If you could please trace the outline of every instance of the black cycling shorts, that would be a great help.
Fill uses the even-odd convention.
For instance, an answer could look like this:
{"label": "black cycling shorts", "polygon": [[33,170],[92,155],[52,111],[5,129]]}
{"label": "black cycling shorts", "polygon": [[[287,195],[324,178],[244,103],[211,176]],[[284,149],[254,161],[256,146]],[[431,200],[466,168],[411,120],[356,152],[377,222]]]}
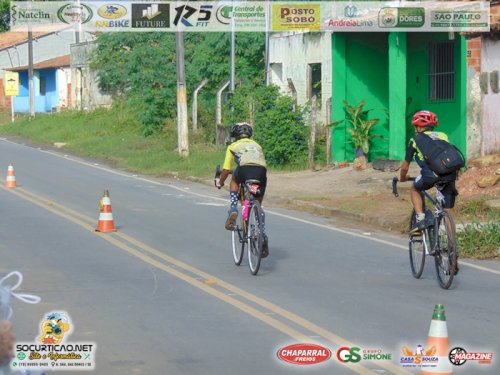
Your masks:
{"label": "black cycling shorts", "polygon": [[433,187],[438,182],[445,182],[447,183],[443,189],[441,190],[443,194],[445,200],[444,204],[444,208],[453,208],[455,204],[455,199],[459,192],[456,189],[454,180],[443,181],[440,177],[426,174],[418,175],[413,184],[416,190],[420,191],[424,191],[429,189]]}
{"label": "black cycling shorts", "polygon": [[267,182],[267,170],[264,166],[248,165],[243,166],[239,166],[234,170],[233,175],[236,181],[239,184],[250,179],[260,180],[260,185],[259,194],[255,195],[262,198],[265,193]]}

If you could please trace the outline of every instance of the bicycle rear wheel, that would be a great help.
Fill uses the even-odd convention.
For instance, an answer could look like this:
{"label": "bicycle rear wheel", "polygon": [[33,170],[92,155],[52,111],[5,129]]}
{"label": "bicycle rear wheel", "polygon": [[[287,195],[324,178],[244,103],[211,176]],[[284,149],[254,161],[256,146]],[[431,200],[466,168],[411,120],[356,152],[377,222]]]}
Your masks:
{"label": "bicycle rear wheel", "polygon": [[[425,261],[426,249],[425,251],[426,242],[425,244],[426,238],[425,232],[418,235],[409,234],[409,253],[410,263],[412,274],[416,279],[420,278],[423,272]],[[410,232],[416,226],[416,221],[415,210],[413,210],[411,216],[409,227]]]}
{"label": "bicycle rear wheel", "polygon": [[263,236],[262,213],[262,209],[258,201],[254,201],[249,212],[247,232],[248,242],[248,257],[250,270],[253,275],[257,274],[260,267],[262,255]]}
{"label": "bicycle rear wheel", "polygon": [[246,241],[245,243],[244,238],[244,225],[242,217],[242,209],[240,204],[238,207],[238,214],[236,222],[235,229],[231,231],[232,243],[232,250],[234,263],[238,266],[241,264],[243,258]]}
{"label": "bicycle rear wheel", "polygon": [[443,211],[439,218],[437,235],[438,237],[438,242],[435,257],[435,264],[439,285],[444,289],[449,289],[452,283],[456,271],[457,263],[457,253],[455,231],[455,224],[453,218],[450,213]]}

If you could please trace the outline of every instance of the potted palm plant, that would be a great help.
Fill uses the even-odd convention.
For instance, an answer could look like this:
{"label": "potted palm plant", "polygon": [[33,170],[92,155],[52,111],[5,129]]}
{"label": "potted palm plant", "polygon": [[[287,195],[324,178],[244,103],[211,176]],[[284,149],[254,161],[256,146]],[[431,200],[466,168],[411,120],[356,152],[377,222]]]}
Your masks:
{"label": "potted palm plant", "polygon": [[[352,127],[347,127],[347,131],[351,136],[351,141],[354,145],[355,149],[355,157],[358,164],[366,166],[368,155],[372,139],[376,137],[384,137],[379,134],[372,134],[371,129],[381,121],[378,119],[368,119],[367,117],[370,110],[365,110],[364,107],[367,101],[363,100],[354,107],[345,101],[343,101],[348,120]],[[344,120],[333,122],[332,126],[336,126],[340,123],[344,122]]]}

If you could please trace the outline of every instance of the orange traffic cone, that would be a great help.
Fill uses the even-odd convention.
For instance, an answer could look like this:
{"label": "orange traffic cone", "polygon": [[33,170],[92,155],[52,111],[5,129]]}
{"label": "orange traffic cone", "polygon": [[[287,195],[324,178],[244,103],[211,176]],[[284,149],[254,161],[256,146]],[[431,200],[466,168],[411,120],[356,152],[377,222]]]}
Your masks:
{"label": "orange traffic cone", "polygon": [[105,189],[104,194],[99,203],[100,211],[98,223],[96,230],[97,231],[105,233],[106,232],[112,232],[116,231],[113,220],[111,202],[110,203],[109,193],[107,189]]}
{"label": "orange traffic cone", "polygon": [[421,375],[450,375],[453,373],[452,369],[452,365],[449,359],[449,344],[446,321],[444,305],[439,304],[435,306],[428,336],[427,348],[435,348],[435,354],[438,358],[438,362],[436,367],[428,367],[422,368]]}
{"label": "orange traffic cone", "polygon": [[5,187],[10,188],[14,188],[17,186],[16,183],[15,174],[14,169],[12,165],[9,165],[8,167],[6,179]]}

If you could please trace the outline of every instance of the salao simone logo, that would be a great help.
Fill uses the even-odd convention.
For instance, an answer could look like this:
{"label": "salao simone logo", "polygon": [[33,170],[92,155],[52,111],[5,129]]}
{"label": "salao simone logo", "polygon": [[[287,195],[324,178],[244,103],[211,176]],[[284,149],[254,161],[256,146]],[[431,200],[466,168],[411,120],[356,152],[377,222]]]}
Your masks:
{"label": "salao simone logo", "polygon": [[315,344],[293,344],[280,349],[277,353],[278,358],[283,361],[293,364],[298,365],[308,365],[317,364],[325,361],[331,358],[331,351],[325,347]]}
{"label": "salao simone logo", "polygon": [[10,365],[11,369],[21,371],[55,371],[62,370],[66,371],[71,370],[95,370],[95,358],[96,344],[92,342],[68,342],[67,339],[73,331],[74,326],[68,313],[63,311],[54,311],[47,314],[40,323],[40,333],[33,342],[17,342],[15,348],[15,356]]}

